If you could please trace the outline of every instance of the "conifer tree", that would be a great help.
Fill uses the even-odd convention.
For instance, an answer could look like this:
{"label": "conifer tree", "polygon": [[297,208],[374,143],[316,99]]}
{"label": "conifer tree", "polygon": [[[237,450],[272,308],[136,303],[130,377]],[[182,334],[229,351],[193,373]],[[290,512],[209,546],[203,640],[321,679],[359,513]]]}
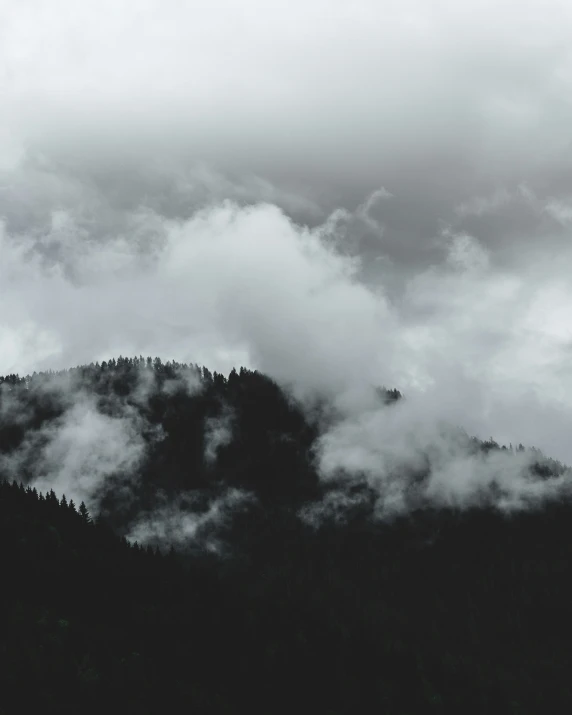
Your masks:
{"label": "conifer tree", "polygon": [[83,520],[87,523],[92,523],[92,520],[89,513],[84,501],[82,501],[79,508],[79,513]]}

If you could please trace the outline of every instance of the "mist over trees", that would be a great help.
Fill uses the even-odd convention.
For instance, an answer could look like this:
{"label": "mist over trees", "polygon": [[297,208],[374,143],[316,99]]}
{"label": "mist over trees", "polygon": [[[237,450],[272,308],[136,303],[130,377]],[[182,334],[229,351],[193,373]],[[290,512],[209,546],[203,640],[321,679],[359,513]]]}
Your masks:
{"label": "mist over trees", "polygon": [[572,333],[572,5],[562,0],[431,2],[425,0],[160,2],[0,1],[0,614],[0,715],[233,713],[547,715],[571,712]]}
{"label": "mist over trees", "polygon": [[[354,428],[324,396],[312,395],[303,400],[263,374],[243,368],[224,376],[207,368],[147,357],[119,358],[62,371],[0,378],[0,545],[3,574],[0,607],[0,712],[97,712],[110,707],[123,712],[155,713],[183,706],[201,713],[286,712],[301,708],[331,714],[376,710],[389,713],[559,713],[572,704],[570,639],[572,635],[570,560],[572,521],[568,467],[534,449],[479,440],[451,425],[433,451],[379,452],[388,461],[377,479],[357,439],[353,461],[339,460],[330,443],[342,435],[346,452]],[[372,386],[371,414],[405,427],[407,397],[394,388]],[[463,483],[444,488],[461,473]]]}

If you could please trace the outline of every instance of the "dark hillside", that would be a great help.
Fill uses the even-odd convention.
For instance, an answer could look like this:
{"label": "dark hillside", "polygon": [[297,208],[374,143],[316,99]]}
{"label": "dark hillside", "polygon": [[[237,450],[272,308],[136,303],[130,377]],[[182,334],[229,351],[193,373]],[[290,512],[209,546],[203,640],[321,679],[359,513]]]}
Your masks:
{"label": "dark hillside", "polygon": [[[104,708],[126,713],[159,713],[182,707],[199,713],[289,712],[300,709],[332,714],[376,711],[404,715],[418,713],[525,713],[566,712],[572,704],[568,673],[572,670],[572,567],[572,507],[565,499],[546,499],[534,508],[505,514],[485,503],[461,509],[426,505],[387,521],[374,518],[375,495],[356,479],[352,492],[361,495],[340,519],[303,520],[300,509],[325,497],[334,485],[323,485],[317,474],[312,448],[319,434],[319,420],[311,420],[270,378],[244,369],[225,377],[191,366],[121,359],[59,375],[3,378],[0,442],[5,471],[22,468],[21,478],[0,483],[0,561],[2,568],[0,643],[0,713],[99,713]],[[73,504],[72,496],[32,486],[47,462],[35,462],[33,449],[39,449],[71,406],[91,394],[102,414],[122,420],[133,414],[147,449],[130,474],[117,471],[101,483],[97,496],[98,513],[93,520],[85,504]],[[184,519],[203,515],[228,493],[248,495],[230,502],[225,518],[204,519],[182,539]],[[565,467],[539,455],[533,467],[539,480],[555,480]],[[157,525],[178,495],[178,510],[162,531]],[[208,457],[213,438],[205,424],[220,430],[216,459]],[[477,451],[503,450],[492,440],[472,443]],[[136,534],[145,535],[145,545],[133,543]],[[398,396],[391,391],[386,410]]]}

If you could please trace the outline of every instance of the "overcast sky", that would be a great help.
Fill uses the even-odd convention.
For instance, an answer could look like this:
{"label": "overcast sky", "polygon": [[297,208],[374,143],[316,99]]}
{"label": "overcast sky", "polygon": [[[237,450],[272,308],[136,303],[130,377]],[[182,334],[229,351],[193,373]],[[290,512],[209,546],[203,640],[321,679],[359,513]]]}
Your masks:
{"label": "overcast sky", "polygon": [[375,382],[426,395],[423,414],[454,420],[479,436],[537,445],[555,458],[572,461],[572,4],[550,0],[523,2],[336,0],[161,2],[0,0],[0,374],[64,367],[127,353],[199,362],[224,371],[241,362],[304,389],[331,389],[355,409],[363,387]]}

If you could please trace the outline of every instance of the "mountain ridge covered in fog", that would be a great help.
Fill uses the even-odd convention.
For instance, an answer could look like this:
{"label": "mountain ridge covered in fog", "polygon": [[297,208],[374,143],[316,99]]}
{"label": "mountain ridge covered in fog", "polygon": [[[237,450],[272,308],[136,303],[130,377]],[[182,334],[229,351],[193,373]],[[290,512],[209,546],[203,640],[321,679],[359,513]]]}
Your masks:
{"label": "mountain ridge covered in fog", "polygon": [[[460,427],[441,425],[434,444],[396,440],[411,418],[402,410],[409,399],[396,390],[373,386],[366,419],[350,423],[343,409],[318,394],[301,401],[262,373],[242,368],[225,376],[194,365],[122,357],[69,370],[0,379],[0,547],[5,579],[0,595],[0,674],[4,712],[98,713],[104,706],[150,714],[184,705],[205,713],[290,712],[302,700],[316,711],[342,714],[377,706],[382,712],[536,713],[572,704],[569,685],[572,513],[568,468],[538,451],[470,438]],[[391,444],[378,434],[380,464],[375,466],[352,429],[371,429],[372,419],[390,431]],[[355,453],[341,460],[333,442],[340,438]]]}
{"label": "mountain ridge covered in fog", "polygon": [[[408,400],[397,390],[372,386],[368,411],[352,423],[323,395],[316,394],[301,400],[261,372],[234,368],[227,377],[209,368],[153,358],[120,358],[61,371],[0,377],[0,468],[3,476],[77,499],[129,526],[140,541],[172,539],[179,543],[192,540],[194,532],[230,515],[235,507],[248,509],[257,503],[292,507],[299,517],[317,523],[323,519],[345,519],[344,512],[357,507],[369,510],[369,518],[382,520],[428,506],[449,506],[461,509],[485,503],[507,511],[531,508],[545,500],[565,497],[570,480],[568,468],[532,447],[499,445],[492,437],[485,441],[469,437],[461,426],[443,424],[422,443],[402,443],[400,452],[384,442],[384,427],[392,434],[402,426],[412,432],[417,424],[396,411]],[[371,424],[378,427],[379,452],[365,454],[358,430],[371,430]],[[345,438],[345,455],[338,455],[337,437]],[[191,520],[195,504],[198,519]],[[138,523],[133,518],[146,514]]]}

